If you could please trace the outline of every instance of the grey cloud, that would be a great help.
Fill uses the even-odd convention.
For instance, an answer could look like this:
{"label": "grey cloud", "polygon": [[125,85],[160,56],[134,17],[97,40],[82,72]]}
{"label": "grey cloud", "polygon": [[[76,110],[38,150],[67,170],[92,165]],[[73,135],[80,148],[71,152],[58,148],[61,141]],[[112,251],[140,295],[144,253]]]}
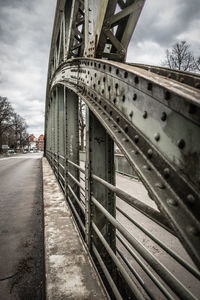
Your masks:
{"label": "grey cloud", "polygon": [[[56,0],[0,0],[0,96],[7,96],[12,103],[19,114],[26,118],[29,125],[29,131],[39,135],[43,130],[43,122],[47,72],[49,52],[53,22],[55,12]],[[152,64],[159,64],[165,53],[165,50],[173,44],[178,39],[187,39],[191,43],[195,53],[199,53],[200,49],[200,43],[197,29],[200,25],[199,17],[200,13],[200,9],[199,0],[169,0],[165,1],[157,0],[147,0],[129,47],[128,56],[129,61],[142,62]]]}
{"label": "grey cloud", "polygon": [[49,52],[56,0],[37,0],[33,1],[29,0],[0,0],[0,95],[8,97],[16,110],[22,117],[26,118],[28,123],[30,133],[37,129],[38,134],[43,132],[44,114],[44,108],[47,72]]}
{"label": "grey cloud", "polygon": [[[149,64],[151,64],[151,56],[156,48],[160,48],[164,56],[164,51],[168,48],[172,46],[176,41],[182,39],[186,39],[191,45],[193,50],[197,55],[197,50],[200,46],[199,38],[197,35],[195,41],[190,35],[191,31],[200,25],[198,25],[200,13],[200,9],[199,0],[170,0],[166,1],[154,0],[150,0],[152,1],[147,1],[142,12],[134,34],[129,47],[129,59],[137,60],[137,54],[140,50],[140,58],[142,50],[145,57],[146,55],[145,51],[150,50],[145,48],[141,49],[141,44],[151,44],[153,48],[151,49],[149,57]],[[157,64],[161,63],[157,60]],[[130,50],[133,54],[131,56]]]}

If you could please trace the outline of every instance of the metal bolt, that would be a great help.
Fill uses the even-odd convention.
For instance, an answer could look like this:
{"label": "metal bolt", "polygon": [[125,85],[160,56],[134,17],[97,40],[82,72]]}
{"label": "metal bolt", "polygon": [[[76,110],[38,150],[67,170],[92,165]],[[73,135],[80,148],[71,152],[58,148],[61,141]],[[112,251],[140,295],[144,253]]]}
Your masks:
{"label": "metal bolt", "polygon": [[133,111],[131,111],[132,112],[128,115],[132,118],[133,116]]}
{"label": "metal bolt", "polygon": [[168,178],[170,174],[170,172],[169,168],[165,168],[164,170],[164,174],[165,178]]}
{"label": "metal bolt", "polygon": [[148,83],[147,89],[150,90],[152,90],[152,83]]}
{"label": "metal bolt", "polygon": [[135,93],[134,93],[133,98],[134,102],[137,98],[137,94]]}
{"label": "metal bolt", "polygon": [[136,75],[134,82],[135,80],[135,84],[138,84],[139,82],[139,80],[137,76]]}
{"label": "metal bolt", "polygon": [[135,135],[134,139],[135,143],[138,143],[139,139],[139,136],[137,135]]}
{"label": "metal bolt", "polygon": [[195,84],[195,88],[196,88],[200,89],[200,83],[198,82],[196,83]]}
{"label": "metal bolt", "polygon": [[167,203],[172,206],[177,206],[178,204],[178,202],[174,199],[167,199]]}
{"label": "metal bolt", "polygon": [[189,110],[187,111],[191,114],[194,114],[196,111],[196,106],[192,104],[189,105]]}
{"label": "metal bolt", "polygon": [[169,91],[165,91],[165,95],[164,96],[165,100],[169,100],[171,96]]}
{"label": "metal bolt", "polygon": [[159,133],[155,133],[154,137],[156,141],[159,141],[160,139],[160,134]]}
{"label": "metal bolt", "polygon": [[189,233],[195,236],[199,236],[200,234],[199,230],[196,228],[192,226],[187,228]]}
{"label": "metal bolt", "polygon": [[147,152],[149,158],[151,158],[153,154],[152,148],[151,150],[150,148]]}
{"label": "metal bolt", "polygon": [[185,146],[185,141],[183,139],[179,139],[181,140],[178,140],[177,144],[180,149],[183,149]]}
{"label": "metal bolt", "polygon": [[167,117],[167,116],[166,112],[162,112],[161,119],[162,121],[166,121]]}
{"label": "metal bolt", "polygon": [[187,196],[187,200],[190,204],[194,204],[195,203],[195,199],[193,195],[192,194],[188,194]]}
{"label": "metal bolt", "polygon": [[146,119],[148,114],[147,111],[144,111],[143,116],[144,119]]}
{"label": "metal bolt", "polygon": [[143,168],[150,171],[151,169],[152,168],[148,165],[144,165]]}
{"label": "metal bolt", "polygon": [[154,185],[160,189],[165,189],[165,185],[161,182],[159,183],[157,183]]}

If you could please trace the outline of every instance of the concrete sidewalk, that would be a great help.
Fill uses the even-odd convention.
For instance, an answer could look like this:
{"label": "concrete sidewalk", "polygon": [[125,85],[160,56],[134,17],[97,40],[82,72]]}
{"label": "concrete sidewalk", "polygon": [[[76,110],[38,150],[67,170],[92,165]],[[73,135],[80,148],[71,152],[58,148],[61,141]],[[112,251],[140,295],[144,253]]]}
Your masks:
{"label": "concrete sidewalk", "polygon": [[68,206],[65,200],[63,193],[49,164],[45,158],[43,158],[43,188],[44,210],[44,221],[45,243],[45,257],[46,279],[46,300],[71,299],[86,299],[90,300],[94,299],[103,300],[107,298],[103,291],[101,284],[89,260],[87,253],[82,244],[78,233],[75,226]]}

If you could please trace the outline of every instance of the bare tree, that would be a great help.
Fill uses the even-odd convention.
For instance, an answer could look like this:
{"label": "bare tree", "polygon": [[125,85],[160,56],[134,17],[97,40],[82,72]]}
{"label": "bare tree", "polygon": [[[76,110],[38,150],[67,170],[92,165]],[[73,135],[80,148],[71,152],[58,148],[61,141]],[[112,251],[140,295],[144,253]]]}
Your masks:
{"label": "bare tree", "polygon": [[79,102],[79,121],[80,137],[81,141],[80,146],[80,150],[83,151],[84,149],[84,143],[85,127],[86,127],[85,120],[85,104],[81,99],[80,97]]}
{"label": "bare tree", "polygon": [[14,112],[12,107],[7,98],[5,97],[1,97],[0,95],[0,154],[2,151],[2,143],[3,135],[11,126],[12,128],[12,117]]}
{"label": "bare tree", "polygon": [[166,59],[163,64],[167,66],[172,69],[175,69],[185,71],[192,71],[197,70],[197,59],[196,61],[191,50],[190,49],[190,44],[189,44],[185,41],[180,41],[182,42],[177,42],[177,43],[173,45],[171,49],[167,49],[166,54]]}
{"label": "bare tree", "polygon": [[196,70],[200,71],[200,56],[196,61]]}
{"label": "bare tree", "polygon": [[17,148],[21,150],[24,145],[28,143],[27,138],[28,135],[27,130],[27,125],[25,121],[21,116],[14,112],[14,110],[6,97],[1,97],[0,95],[0,154],[2,151],[2,145],[3,143],[12,147],[13,148],[17,149]]}
{"label": "bare tree", "polygon": [[15,142],[14,144],[16,149],[21,149],[23,145],[24,139],[25,136],[26,138],[27,131],[26,133],[27,125],[25,121],[19,114],[15,113],[13,115],[13,128],[15,135]]}

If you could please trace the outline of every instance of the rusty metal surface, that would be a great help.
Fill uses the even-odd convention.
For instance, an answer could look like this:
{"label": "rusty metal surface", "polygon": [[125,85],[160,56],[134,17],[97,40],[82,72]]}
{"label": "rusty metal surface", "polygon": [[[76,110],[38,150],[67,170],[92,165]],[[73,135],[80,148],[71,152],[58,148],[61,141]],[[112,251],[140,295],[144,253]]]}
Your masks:
{"label": "rusty metal surface", "polygon": [[[200,164],[200,101],[199,76],[159,67],[122,63],[125,59],[128,44],[143,6],[144,0],[110,1],[73,0],[73,1],[58,1],[55,19],[48,73],[45,126],[46,130],[46,154],[64,191],[78,222],[81,226],[90,251],[97,251],[97,246],[93,247],[93,234],[91,230],[92,218],[94,213],[90,206],[93,193],[92,189],[97,188],[97,195],[101,195],[101,187],[92,181],[92,174],[96,175],[91,165],[90,157],[94,154],[93,163],[97,164],[95,154],[98,153],[91,142],[93,137],[87,139],[86,150],[89,164],[86,170],[86,189],[82,196],[87,198],[85,217],[76,206],[78,202],[79,195],[74,196],[74,202],[69,199],[69,181],[68,162],[69,150],[77,152],[77,146],[70,141],[69,134],[70,123],[74,125],[72,114],[69,115],[67,103],[73,102],[75,98],[67,95],[74,94],[87,104],[89,114],[94,114],[94,124],[100,124],[122,152],[136,172],[143,183],[162,214],[170,224],[196,265],[200,268],[200,192],[200,168],[196,167]],[[103,270],[118,296],[115,283],[121,280],[117,276],[113,282],[107,273],[105,261],[102,254],[98,258]],[[60,90],[64,102],[63,118],[58,112],[59,106],[55,103]],[[60,152],[60,136],[65,137],[65,151]],[[131,296],[130,285],[124,288],[126,297]],[[107,247],[106,241],[113,248],[109,240],[102,235],[101,242]],[[76,179],[74,186],[82,186],[79,182],[79,176],[76,169]],[[104,206],[109,207],[109,196]],[[63,126],[59,121],[60,117],[65,121]],[[55,128],[60,133],[55,133],[51,128]],[[99,224],[98,228],[104,228],[103,224]],[[124,289],[119,284],[119,292]],[[66,132],[63,136],[60,128]],[[101,196],[96,196],[101,203]],[[106,142],[102,149],[106,150]],[[93,131],[97,130],[94,125]],[[106,172],[110,172],[108,167]],[[115,215],[114,210],[111,215]]]}
{"label": "rusty metal surface", "polygon": [[[192,87],[200,89],[200,76],[198,73],[194,73],[183,71],[173,70],[166,67],[155,66],[140,64],[132,63],[128,63],[129,65],[141,68],[146,70],[150,72],[152,72],[177,81],[188,85]],[[195,111],[195,109],[191,108],[190,111]]]}

